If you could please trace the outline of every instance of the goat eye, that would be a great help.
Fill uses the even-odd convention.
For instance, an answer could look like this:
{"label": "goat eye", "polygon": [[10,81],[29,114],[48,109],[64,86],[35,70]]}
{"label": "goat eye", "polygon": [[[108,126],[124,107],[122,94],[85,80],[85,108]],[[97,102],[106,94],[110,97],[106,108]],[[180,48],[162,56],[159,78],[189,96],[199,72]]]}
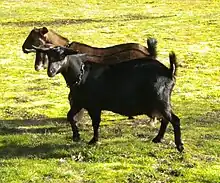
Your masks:
{"label": "goat eye", "polygon": [[65,55],[62,55],[61,58],[62,61],[65,57]]}

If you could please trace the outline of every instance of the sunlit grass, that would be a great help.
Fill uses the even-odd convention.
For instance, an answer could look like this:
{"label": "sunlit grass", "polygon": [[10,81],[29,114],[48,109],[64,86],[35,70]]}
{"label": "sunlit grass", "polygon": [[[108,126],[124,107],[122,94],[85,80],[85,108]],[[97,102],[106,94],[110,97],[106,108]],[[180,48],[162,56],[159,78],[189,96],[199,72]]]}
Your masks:
{"label": "sunlit grass", "polygon": [[[19,1],[15,0],[3,1],[0,4],[0,110],[0,182],[72,182],[81,183],[145,182],[155,183],[164,182],[204,182],[220,183],[220,177],[220,129],[220,61],[220,36],[219,1],[214,0],[210,1],[174,1],[113,0],[102,1],[88,0],[69,1],[47,0],[41,1],[25,0]],[[74,144],[71,139],[71,129],[65,118],[69,107],[67,96],[69,91],[61,75],[49,79],[44,71],[36,72],[33,65],[35,55],[22,53],[21,47],[25,39],[34,26],[38,27],[45,26],[52,29],[71,40],[102,47],[128,42],[136,42],[146,45],[147,37],[155,37],[158,41],[158,57],[165,65],[169,65],[168,54],[172,49],[176,54],[179,66],[177,76],[177,82],[172,95],[172,104],[175,112],[181,119],[182,136],[185,148],[185,153],[181,154],[176,151],[173,141],[173,128],[169,125],[163,142],[159,144],[154,144],[150,142],[158,132],[159,124],[154,128],[147,125],[148,118],[144,116],[137,117],[134,121],[129,121],[126,117],[103,111],[100,135],[100,142],[95,146],[88,146],[87,142],[91,139],[93,133],[90,119],[86,113],[79,125],[82,141]]]}

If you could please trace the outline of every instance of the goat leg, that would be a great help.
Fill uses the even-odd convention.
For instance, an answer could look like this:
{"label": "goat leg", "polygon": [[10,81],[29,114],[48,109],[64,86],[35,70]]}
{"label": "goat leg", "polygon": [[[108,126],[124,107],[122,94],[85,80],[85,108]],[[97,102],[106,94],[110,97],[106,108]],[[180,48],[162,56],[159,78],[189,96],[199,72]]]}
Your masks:
{"label": "goat leg", "polygon": [[181,140],[181,135],[180,124],[180,120],[173,112],[172,114],[172,118],[171,122],[174,129],[174,135],[176,147],[179,152],[182,152],[184,149],[183,144]]}
{"label": "goat leg", "polygon": [[99,134],[98,132],[101,119],[101,111],[92,111],[88,110],[89,116],[91,117],[92,121],[93,130],[94,134],[93,137],[89,142],[90,146],[92,144],[95,144],[98,140]]}
{"label": "goat leg", "polygon": [[80,136],[79,131],[77,125],[76,126],[77,121],[73,120],[75,119],[75,115],[81,110],[74,110],[72,106],[67,115],[67,120],[70,122],[73,134],[73,138],[72,136],[73,141],[78,141],[80,140]]}
{"label": "goat leg", "polygon": [[161,121],[161,125],[157,136],[152,140],[154,143],[158,143],[161,142],[161,141],[164,136],[167,126],[169,122],[166,120],[162,119]]}

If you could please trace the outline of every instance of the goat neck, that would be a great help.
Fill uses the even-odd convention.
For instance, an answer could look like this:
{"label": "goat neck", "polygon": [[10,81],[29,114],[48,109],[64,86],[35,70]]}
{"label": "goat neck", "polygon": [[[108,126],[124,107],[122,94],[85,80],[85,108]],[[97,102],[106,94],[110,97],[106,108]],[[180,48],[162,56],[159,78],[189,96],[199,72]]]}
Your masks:
{"label": "goat neck", "polygon": [[74,86],[79,85],[82,79],[84,72],[84,61],[86,57],[85,57],[82,55],[69,55],[65,57],[66,62],[65,64],[65,68],[62,73],[66,81],[67,86],[70,87]]}
{"label": "goat neck", "polygon": [[66,38],[60,35],[52,30],[49,30],[44,36],[44,38],[46,42],[46,43],[50,43],[57,46],[68,46],[69,44],[69,40]]}

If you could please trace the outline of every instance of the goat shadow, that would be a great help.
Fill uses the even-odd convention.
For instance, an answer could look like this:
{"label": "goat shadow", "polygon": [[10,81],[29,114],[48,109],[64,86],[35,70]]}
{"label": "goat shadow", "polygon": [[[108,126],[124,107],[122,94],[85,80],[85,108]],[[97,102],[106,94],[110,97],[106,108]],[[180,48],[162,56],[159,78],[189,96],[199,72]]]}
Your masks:
{"label": "goat shadow", "polygon": [[[0,159],[29,158],[36,158],[47,159],[54,158],[58,159],[66,157],[78,156],[82,152],[86,157],[88,151],[99,146],[88,146],[88,139],[83,141],[84,137],[78,142],[72,142],[72,133],[70,125],[65,118],[48,118],[46,119],[26,119],[22,120],[18,119],[10,120],[0,120]],[[89,118],[86,114],[78,124],[81,133],[83,131],[92,136],[91,123],[90,121],[87,121]],[[84,161],[92,161],[85,157]],[[41,140],[45,138],[47,140]],[[111,121],[116,121],[114,120],[108,120]],[[123,143],[122,141],[118,143]]]}
{"label": "goat shadow", "polygon": [[[65,118],[47,118],[45,119],[36,120],[34,119],[26,119],[22,120],[18,119],[12,120],[0,120],[0,159],[17,158],[21,157],[26,158],[40,158],[44,159],[70,157],[73,153],[78,153],[86,149],[93,148],[93,146],[88,146],[86,141],[82,140],[79,142],[72,142],[71,137],[71,128],[69,124]],[[111,125],[101,124],[105,130],[100,133],[104,134],[105,132],[105,137],[102,137],[102,139],[108,138],[107,139],[121,136],[121,131],[126,130],[128,126],[132,127],[135,132],[131,132],[133,136],[150,142],[151,140],[157,132],[159,128],[150,128],[144,127],[142,131],[140,130],[146,123],[140,119],[132,120],[127,120],[127,117],[120,119],[113,118],[114,114],[112,114],[112,119],[105,119],[101,120],[106,122],[106,121],[111,123]],[[79,123],[79,127],[80,131],[86,131],[86,134],[90,136],[92,135],[91,122],[87,114]],[[32,143],[27,141],[34,136],[36,138],[42,135],[46,138],[48,133],[49,135],[48,140],[40,142],[40,139],[36,143],[30,144]],[[194,119],[199,120],[204,118],[208,116],[212,119],[214,114],[209,112],[203,116],[195,116]],[[108,141],[106,145],[110,143],[117,143],[118,146],[125,141],[120,140],[119,141],[109,142]],[[61,134],[61,142],[56,136]],[[127,142],[133,143],[131,139],[127,139]],[[26,138],[21,136],[24,134],[29,136]],[[171,133],[172,129],[171,128],[166,131]],[[219,116],[219,111],[215,111],[215,115],[218,114]],[[34,143],[34,138],[30,140]],[[186,116],[183,120],[187,120]],[[120,124],[121,119],[123,122]],[[52,138],[54,134],[55,138]]]}
{"label": "goat shadow", "polygon": [[[39,143],[33,144],[27,143],[27,139],[35,135],[37,139],[39,135],[55,134],[59,134],[68,131],[69,125],[65,118],[51,118],[47,119],[36,120],[32,119],[16,120],[18,119],[12,120],[0,120],[0,138],[0,145],[1,143],[0,150],[0,158],[8,158],[23,157],[30,158],[34,157],[45,158],[58,158],[63,157],[63,153],[58,153],[63,149],[67,150],[73,147],[75,144],[54,143],[47,142]],[[26,140],[26,138],[16,137],[13,140],[13,136],[18,136],[23,134],[30,135]],[[9,135],[10,140],[6,139]]]}
{"label": "goat shadow", "polygon": [[[73,153],[78,153],[87,149],[94,148],[94,146],[88,146],[88,140],[84,140],[84,136],[80,142],[72,142],[71,136],[72,134],[71,128],[69,124],[66,120],[66,118],[50,118],[48,119],[42,119],[38,120],[32,119],[16,120],[0,120],[0,159],[17,158],[21,157],[26,158],[39,158],[43,159],[56,158],[70,157]],[[139,119],[135,120],[128,120],[127,117],[120,119],[108,119],[103,121],[108,121],[111,125],[105,124],[100,125],[104,128],[104,131],[101,131],[102,139],[105,139],[121,137],[124,130],[129,126],[134,129],[136,129],[137,126],[144,125],[145,122]],[[79,126],[80,132],[84,131],[87,136],[92,137],[92,131],[91,122],[87,120],[90,118],[86,115],[78,124]],[[153,137],[152,128],[150,133],[143,134],[142,132],[138,133],[134,130],[136,138],[142,138],[149,139],[153,138]],[[111,142],[118,145],[125,142],[123,140]],[[36,138],[40,137],[42,139],[41,135],[42,136],[48,139],[44,141]],[[126,142],[132,143],[132,139],[125,139]],[[158,129],[153,129],[154,133]],[[121,123],[118,121],[124,121]],[[106,145],[110,143],[109,141]],[[26,137],[23,135],[27,135]]]}

